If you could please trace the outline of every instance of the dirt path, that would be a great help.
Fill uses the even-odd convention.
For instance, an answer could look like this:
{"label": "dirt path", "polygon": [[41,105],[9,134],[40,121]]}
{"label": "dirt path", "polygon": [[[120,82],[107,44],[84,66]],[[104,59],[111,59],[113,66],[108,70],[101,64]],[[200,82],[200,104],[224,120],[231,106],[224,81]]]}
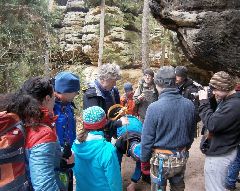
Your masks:
{"label": "dirt path", "polygon": [[[196,139],[195,140],[190,151],[190,156],[187,165],[185,176],[185,181],[186,187],[185,191],[204,191],[204,178],[203,174],[204,164],[204,156],[199,149],[199,147],[200,137]],[[131,159],[127,157],[123,159],[122,168],[122,173],[124,185],[124,191],[126,191],[127,186],[130,182],[130,178],[133,171],[134,165],[134,164]],[[145,183],[141,181],[140,181],[137,186],[137,187],[136,191],[150,191],[150,186]]]}
{"label": "dirt path", "polygon": [[[185,176],[185,182],[186,186],[185,191],[205,191],[204,186],[204,160],[205,156],[203,155],[199,149],[200,139],[202,138],[198,137],[199,138],[195,139],[193,144],[190,150],[190,156],[188,161]],[[135,165],[131,158],[125,157],[123,158],[122,167],[123,187],[123,191],[126,191],[126,187],[130,182],[130,178],[132,174]],[[150,185],[149,185],[142,181],[140,181],[137,185],[136,191],[150,191]],[[237,184],[237,188],[236,191],[240,191],[240,184]],[[166,190],[169,191],[169,188]]]}

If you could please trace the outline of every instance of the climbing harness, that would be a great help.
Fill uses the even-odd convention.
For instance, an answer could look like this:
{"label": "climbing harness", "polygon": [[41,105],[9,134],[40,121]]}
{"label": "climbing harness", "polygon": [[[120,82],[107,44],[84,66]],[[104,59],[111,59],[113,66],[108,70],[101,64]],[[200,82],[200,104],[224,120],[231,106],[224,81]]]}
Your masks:
{"label": "climbing harness", "polygon": [[167,183],[167,179],[173,177],[182,171],[186,164],[188,156],[188,151],[181,151],[173,152],[169,150],[161,150],[157,149],[157,152],[153,153],[153,155],[150,161],[151,166],[150,170],[150,174],[152,182],[156,185],[156,191],[165,191],[165,188]]}

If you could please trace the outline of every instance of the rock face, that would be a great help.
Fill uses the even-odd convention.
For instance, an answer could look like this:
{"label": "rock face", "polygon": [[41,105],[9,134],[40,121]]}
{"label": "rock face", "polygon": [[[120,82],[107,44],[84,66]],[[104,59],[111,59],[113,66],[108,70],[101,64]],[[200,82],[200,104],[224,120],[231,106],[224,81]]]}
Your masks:
{"label": "rock face", "polygon": [[[141,3],[137,3],[131,0],[127,0],[124,6],[117,5],[119,6],[106,5],[105,10],[105,33],[104,42],[103,63],[117,63],[123,68],[141,68],[141,39],[142,11]],[[61,18],[59,18],[57,23],[54,25],[58,32],[59,42],[61,51],[60,54],[66,54],[64,53],[82,49],[80,53],[89,58],[81,63],[88,64],[97,65],[98,58],[99,36],[100,8],[98,7],[86,7],[86,4],[84,0],[57,0],[57,10],[60,14]],[[178,46],[176,42],[173,38],[173,33],[168,31],[165,36],[163,33],[163,29],[154,18],[150,17],[149,19],[150,35],[149,43],[150,51],[149,57],[151,67],[157,67],[169,64],[175,65],[178,63],[186,63],[186,57],[182,55],[182,51],[177,50]],[[59,56],[59,52],[54,58],[55,61]]]}
{"label": "rock face", "polygon": [[62,49],[67,51],[76,49],[80,46],[82,39],[82,28],[84,25],[84,21],[87,10],[87,9],[84,8],[84,1],[80,0],[68,0],[67,4],[66,5],[66,13],[62,22],[62,27],[59,32],[60,45]]}
{"label": "rock face", "polygon": [[184,52],[191,62],[200,67],[207,70],[211,70],[214,72],[221,70],[225,70],[234,75],[240,75],[240,0],[150,0],[150,6],[153,16],[167,28],[177,32],[177,34]]}

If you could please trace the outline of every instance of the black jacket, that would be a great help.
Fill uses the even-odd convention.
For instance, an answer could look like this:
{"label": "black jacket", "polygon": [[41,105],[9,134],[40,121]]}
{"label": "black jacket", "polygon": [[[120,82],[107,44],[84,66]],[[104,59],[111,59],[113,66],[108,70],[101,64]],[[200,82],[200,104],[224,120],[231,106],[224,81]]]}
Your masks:
{"label": "black jacket", "polygon": [[[117,88],[115,87],[110,91],[105,91],[101,89],[97,80],[96,80],[92,83],[88,84],[88,89],[84,92],[83,97],[83,109],[85,109],[92,106],[98,106],[102,108],[105,112],[107,114],[109,107],[115,104],[120,104],[120,98],[119,93]],[[107,98],[104,93],[108,93],[111,94],[111,99],[112,99],[110,104],[107,104]]]}
{"label": "black jacket", "polygon": [[226,99],[221,102],[215,112],[211,108],[209,100],[201,100],[199,109],[201,118],[205,127],[206,127],[213,136],[210,141],[210,147],[206,154],[207,155],[214,156],[224,154],[230,152],[238,146],[240,142],[240,93],[236,93],[226,98]]}
{"label": "black jacket", "polygon": [[199,101],[198,96],[194,95],[195,94],[203,87],[199,84],[198,84],[191,79],[189,78],[187,78],[183,84],[178,87],[179,91],[180,94],[184,97],[192,101],[195,107],[195,110],[196,122],[198,122],[200,121],[199,112]]}
{"label": "black jacket", "polygon": [[[120,98],[118,90],[116,87],[113,87],[113,89],[111,91],[107,92],[101,89],[97,80],[96,80],[92,83],[88,84],[88,89],[84,92],[83,97],[83,109],[85,109],[92,106],[98,106],[102,108],[105,112],[107,114],[109,107],[115,104],[119,104],[120,102]],[[118,126],[122,126],[122,122],[120,120],[114,121],[108,120],[106,125],[105,126],[103,132],[104,130],[105,138],[108,140],[106,141],[111,141],[112,136],[113,137],[116,138],[116,129]],[[109,93],[108,96],[108,98],[105,97],[106,93]],[[110,95],[112,96],[109,97],[109,94]]]}

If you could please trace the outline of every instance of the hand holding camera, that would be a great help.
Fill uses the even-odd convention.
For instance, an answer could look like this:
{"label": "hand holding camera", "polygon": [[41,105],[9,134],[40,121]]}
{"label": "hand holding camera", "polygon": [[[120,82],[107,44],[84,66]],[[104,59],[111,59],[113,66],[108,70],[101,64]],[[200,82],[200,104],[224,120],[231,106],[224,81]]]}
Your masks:
{"label": "hand holding camera", "polygon": [[214,95],[210,87],[208,86],[206,86],[198,89],[200,90],[197,92],[190,93],[194,96],[194,97],[199,99],[200,100],[208,99],[213,97]]}
{"label": "hand holding camera", "polygon": [[199,100],[209,99],[208,98],[208,87],[204,87],[204,89],[199,91],[198,92],[199,96]]}

